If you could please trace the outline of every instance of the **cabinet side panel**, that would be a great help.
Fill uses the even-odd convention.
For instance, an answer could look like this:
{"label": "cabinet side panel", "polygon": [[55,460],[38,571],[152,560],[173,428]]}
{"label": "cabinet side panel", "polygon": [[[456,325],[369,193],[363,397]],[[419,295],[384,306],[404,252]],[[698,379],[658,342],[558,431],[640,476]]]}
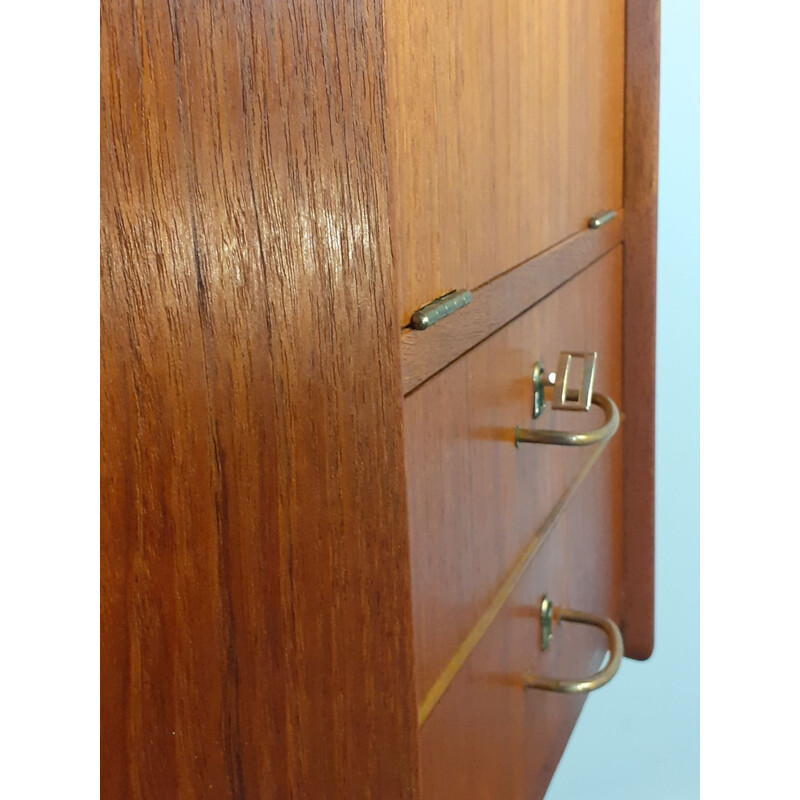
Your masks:
{"label": "cabinet side panel", "polygon": [[237,3],[152,0],[103,0],[101,7],[101,724],[102,790],[107,798],[410,798],[416,795],[416,754],[398,336],[388,230],[384,112],[382,11],[380,3],[342,0]]}
{"label": "cabinet side panel", "polygon": [[623,630],[627,656],[643,660],[651,655],[654,643],[655,436],[655,315],[658,151],[658,124],[660,16],[660,0],[627,0],[626,13],[625,171],[624,185],[625,227],[623,302],[624,371],[622,407],[626,415],[624,435],[624,528],[625,544]]}

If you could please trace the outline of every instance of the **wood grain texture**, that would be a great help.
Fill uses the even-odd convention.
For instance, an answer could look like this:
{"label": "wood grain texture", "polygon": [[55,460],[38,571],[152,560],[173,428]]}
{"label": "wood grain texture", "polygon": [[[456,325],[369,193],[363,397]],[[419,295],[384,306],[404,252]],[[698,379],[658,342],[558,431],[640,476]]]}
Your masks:
{"label": "wood grain texture", "polygon": [[101,4],[101,479],[101,784],[104,797],[179,800],[191,798],[412,798],[415,794],[416,760],[398,342],[389,241],[384,124],[382,9],[379,2],[233,2],[104,0]]}
{"label": "wood grain texture", "polygon": [[422,726],[431,714],[433,710],[471,654],[478,645],[500,612],[551,531],[557,524],[572,499],[605,449],[605,443],[592,447],[580,471],[559,499],[533,537],[515,562],[485,609],[427,693],[418,707],[418,725]]}
{"label": "wood grain texture", "polygon": [[[420,705],[491,602],[507,575],[578,473],[589,455],[586,449],[531,445],[514,446],[514,426],[532,424],[532,368],[537,359],[555,366],[560,349],[599,351],[596,389],[618,399],[621,391],[621,281],[622,255],[620,246],[404,398],[404,425],[411,559],[417,700]],[[582,414],[548,410],[534,423],[538,427],[581,431],[599,423],[598,411]],[[621,486],[614,486],[604,503],[612,503]],[[619,579],[619,575],[602,573],[597,580]],[[612,459],[620,460],[619,444],[614,444]]]}
{"label": "wood grain texture", "polygon": [[628,0],[626,15],[625,162],[624,202],[626,210],[623,295],[624,365],[623,403],[627,410],[625,448],[625,553],[623,629],[627,656],[642,660],[649,658],[654,646],[655,490],[655,362],[656,265],[660,6],[659,0]]}
{"label": "wood grain texture", "polygon": [[422,383],[573,277],[621,242],[624,221],[621,211],[614,220],[597,230],[585,230],[500,276],[474,291],[471,303],[425,330],[405,329],[401,338],[401,366],[404,393],[408,394]]}
{"label": "wood grain texture", "polygon": [[577,678],[590,674],[599,666],[607,647],[601,633],[580,626],[560,625],[547,652],[539,651],[538,602],[545,592],[556,602],[618,619],[617,606],[608,579],[621,567],[620,534],[613,529],[621,514],[621,492],[616,506],[606,502],[609,483],[619,486],[622,464],[607,449],[581,486],[554,529],[547,536],[507,602],[420,731],[421,797],[425,800],[542,799],[586,697],[572,696],[522,689],[521,674],[528,669],[553,677]]}
{"label": "wood grain texture", "polygon": [[445,0],[435,3],[410,3],[405,0],[385,0],[388,102],[388,144],[393,255],[400,280],[400,319],[405,326],[414,310],[450,289],[474,288],[578,232],[598,210],[622,207],[624,39],[624,0]]}

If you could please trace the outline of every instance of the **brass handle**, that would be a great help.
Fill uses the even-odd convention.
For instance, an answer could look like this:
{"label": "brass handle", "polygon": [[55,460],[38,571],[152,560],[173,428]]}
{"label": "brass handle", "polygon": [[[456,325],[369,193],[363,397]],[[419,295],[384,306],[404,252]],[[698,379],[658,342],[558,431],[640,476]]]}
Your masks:
{"label": "brass handle", "polygon": [[[604,410],[606,417],[604,425],[597,429],[584,433],[571,433],[562,431],[525,429],[518,426],[515,431],[515,444],[518,448],[521,443],[542,443],[566,446],[585,446],[602,442],[613,436],[619,425],[619,412],[614,402],[601,394],[592,392],[597,360],[597,352],[582,352],[562,351],[559,359],[558,372],[548,375],[540,362],[535,363],[533,374],[533,418],[537,419],[545,408],[545,386],[553,386],[552,407],[557,410],[578,411],[589,411],[591,405],[597,405]],[[580,390],[567,388],[574,359],[582,359],[583,367]]]}
{"label": "brass handle", "polygon": [[[596,392],[592,394],[591,404],[601,407],[605,413],[605,423],[599,428],[586,432],[573,433],[564,431],[527,429],[517,426],[515,433],[515,443],[518,448],[521,443],[541,443],[565,446],[585,446],[599,443],[608,439],[615,434],[619,426],[620,419],[618,409],[614,401],[602,394]],[[578,400],[578,392],[573,390],[567,393],[567,398],[571,400]]]}
{"label": "brass handle", "polygon": [[612,619],[567,608],[553,607],[546,595],[542,600],[541,612],[542,632],[542,650],[546,649],[552,635],[549,627],[552,619],[593,626],[602,629],[608,638],[609,650],[608,663],[601,670],[585,679],[573,680],[564,680],[539,676],[527,672],[523,674],[524,687],[562,693],[579,694],[594,691],[609,682],[617,672],[621,663],[624,649],[621,632]]}

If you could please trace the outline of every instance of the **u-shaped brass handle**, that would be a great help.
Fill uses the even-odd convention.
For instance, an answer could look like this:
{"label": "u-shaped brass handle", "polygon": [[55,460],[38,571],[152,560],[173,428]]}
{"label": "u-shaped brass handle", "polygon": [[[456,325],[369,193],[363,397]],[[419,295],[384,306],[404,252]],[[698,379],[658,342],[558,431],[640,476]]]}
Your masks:
{"label": "u-shaped brass handle", "polygon": [[563,693],[586,693],[596,690],[610,681],[618,671],[622,659],[624,647],[621,633],[614,621],[609,618],[596,616],[588,613],[567,608],[553,607],[545,596],[542,602],[542,624],[543,628],[542,649],[546,649],[550,637],[549,628],[545,629],[545,625],[549,623],[545,616],[551,614],[558,620],[594,626],[603,630],[608,638],[609,648],[609,661],[601,670],[585,679],[573,680],[565,680],[543,677],[527,672],[523,675],[524,688],[530,688]]}
{"label": "u-shaped brass handle", "polygon": [[[542,443],[566,446],[584,446],[599,443],[608,439],[618,430],[620,419],[618,409],[614,401],[602,394],[594,392],[591,399],[591,404],[602,408],[606,417],[605,423],[599,428],[583,433],[571,433],[566,431],[526,429],[518,426],[515,432],[515,443],[517,447],[522,443]],[[569,391],[566,397],[571,400],[578,400],[578,391]]]}

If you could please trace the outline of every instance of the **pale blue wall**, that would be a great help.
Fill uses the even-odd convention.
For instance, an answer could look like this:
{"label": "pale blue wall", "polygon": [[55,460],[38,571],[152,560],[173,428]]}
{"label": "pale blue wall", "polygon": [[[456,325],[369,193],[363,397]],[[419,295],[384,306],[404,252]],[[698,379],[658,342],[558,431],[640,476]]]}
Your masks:
{"label": "pale blue wall", "polygon": [[588,699],[545,800],[693,800],[699,797],[699,30],[698,0],[662,0],[662,17],[657,337],[656,488],[656,641],[654,656],[644,664],[625,660],[615,680]]}

